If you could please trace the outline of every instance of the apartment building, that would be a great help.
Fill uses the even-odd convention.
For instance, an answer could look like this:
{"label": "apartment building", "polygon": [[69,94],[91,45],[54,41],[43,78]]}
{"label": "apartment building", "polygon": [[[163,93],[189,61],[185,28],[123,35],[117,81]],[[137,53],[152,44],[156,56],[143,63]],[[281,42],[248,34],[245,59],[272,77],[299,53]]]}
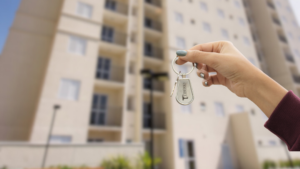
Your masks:
{"label": "apartment building", "polygon": [[[297,38],[299,31],[291,25],[285,29],[273,23],[277,7],[270,9],[269,4],[274,2],[266,0],[253,0],[249,2],[238,0],[66,0],[22,0],[14,21],[0,60],[0,139],[4,141],[27,141],[33,143],[46,143],[54,104],[62,105],[56,116],[51,142],[64,143],[118,142],[126,144],[133,142],[144,142],[147,150],[149,148],[150,116],[147,108],[149,104],[149,82],[140,75],[140,70],[146,68],[158,72],[168,72],[170,76],[169,81],[154,81],[154,153],[164,161],[158,168],[190,169],[199,168],[259,168],[264,159],[286,159],[285,153],[279,139],[263,127],[266,117],[253,103],[244,98],[239,98],[222,86],[202,87],[202,79],[197,77],[195,72],[189,75],[195,95],[194,102],[188,106],[180,106],[169,94],[177,77],[169,65],[175,56],[176,50],[189,48],[197,44],[221,40],[229,40],[243,53],[252,64],[262,69],[284,86],[297,92],[297,66],[298,59],[292,56],[297,54]],[[294,45],[291,38],[285,44],[282,39],[291,28]],[[192,64],[186,64],[177,68],[186,73],[191,68]],[[288,6],[288,1],[278,0],[283,5]],[[294,18],[291,12],[287,14],[286,19]],[[264,21],[259,12],[269,21]],[[262,32],[265,27],[271,30]],[[278,21],[281,15],[276,14]],[[255,8],[258,2],[259,9]]]}

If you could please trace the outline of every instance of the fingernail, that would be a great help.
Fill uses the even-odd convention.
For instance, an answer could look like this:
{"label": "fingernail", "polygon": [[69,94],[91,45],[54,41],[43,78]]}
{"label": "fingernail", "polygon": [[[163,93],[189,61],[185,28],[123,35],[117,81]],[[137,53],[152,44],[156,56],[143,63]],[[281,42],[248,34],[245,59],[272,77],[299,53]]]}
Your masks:
{"label": "fingernail", "polygon": [[[202,78],[206,78],[205,77],[204,73],[200,73],[200,77]],[[206,81],[206,83],[207,83],[207,82]]]}
{"label": "fingernail", "polygon": [[177,50],[176,52],[177,56],[186,56],[187,52],[188,51],[182,50]]}
{"label": "fingernail", "polygon": [[205,86],[208,86],[208,82],[206,81],[204,82]]}

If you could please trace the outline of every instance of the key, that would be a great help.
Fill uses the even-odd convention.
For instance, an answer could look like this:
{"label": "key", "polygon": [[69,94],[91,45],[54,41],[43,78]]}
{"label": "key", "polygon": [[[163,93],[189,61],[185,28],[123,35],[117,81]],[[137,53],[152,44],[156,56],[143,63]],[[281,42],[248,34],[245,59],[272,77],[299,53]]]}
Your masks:
{"label": "key", "polygon": [[176,80],[172,91],[170,95],[171,98],[175,90],[177,83],[178,82],[181,71],[180,70],[178,77],[177,75],[177,80]]}

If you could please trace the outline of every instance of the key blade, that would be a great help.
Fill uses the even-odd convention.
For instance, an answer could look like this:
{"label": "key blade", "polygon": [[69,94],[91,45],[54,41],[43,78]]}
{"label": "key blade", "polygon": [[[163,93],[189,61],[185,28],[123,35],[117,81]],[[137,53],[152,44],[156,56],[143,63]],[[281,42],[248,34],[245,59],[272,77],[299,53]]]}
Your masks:
{"label": "key blade", "polygon": [[172,97],[173,93],[174,93],[177,82],[177,80],[175,83],[172,91],[170,97]]}

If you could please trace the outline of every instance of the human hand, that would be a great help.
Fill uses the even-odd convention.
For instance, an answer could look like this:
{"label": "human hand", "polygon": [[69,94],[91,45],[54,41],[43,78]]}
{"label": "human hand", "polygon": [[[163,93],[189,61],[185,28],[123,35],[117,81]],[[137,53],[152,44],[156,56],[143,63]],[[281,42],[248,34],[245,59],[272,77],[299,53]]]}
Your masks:
{"label": "human hand", "polygon": [[[239,97],[247,97],[252,101],[269,117],[287,92],[288,91],[257,68],[248,61],[241,52],[238,51],[231,42],[223,41],[215,42],[197,45],[188,50],[184,51],[181,50],[176,52],[179,57],[176,63],[179,65],[189,62],[197,63],[197,75],[204,78],[203,85],[208,87],[212,85],[218,85],[220,84],[225,86]],[[208,72],[216,72],[218,75],[209,76]]]}
{"label": "human hand", "polygon": [[[177,65],[181,65],[187,62],[187,61],[197,63],[197,75],[202,78],[204,78],[203,83],[204,86],[208,87],[212,85],[224,85],[231,91],[240,97],[247,97],[248,89],[251,89],[257,75],[262,73],[261,71],[249,62],[241,52],[240,53],[231,42],[223,41],[218,41],[220,42],[215,42],[197,45],[193,47],[186,51],[187,53],[184,57],[179,55],[184,55],[185,51],[177,51],[179,58],[177,61]],[[218,75],[209,76],[208,72],[216,72]]]}

